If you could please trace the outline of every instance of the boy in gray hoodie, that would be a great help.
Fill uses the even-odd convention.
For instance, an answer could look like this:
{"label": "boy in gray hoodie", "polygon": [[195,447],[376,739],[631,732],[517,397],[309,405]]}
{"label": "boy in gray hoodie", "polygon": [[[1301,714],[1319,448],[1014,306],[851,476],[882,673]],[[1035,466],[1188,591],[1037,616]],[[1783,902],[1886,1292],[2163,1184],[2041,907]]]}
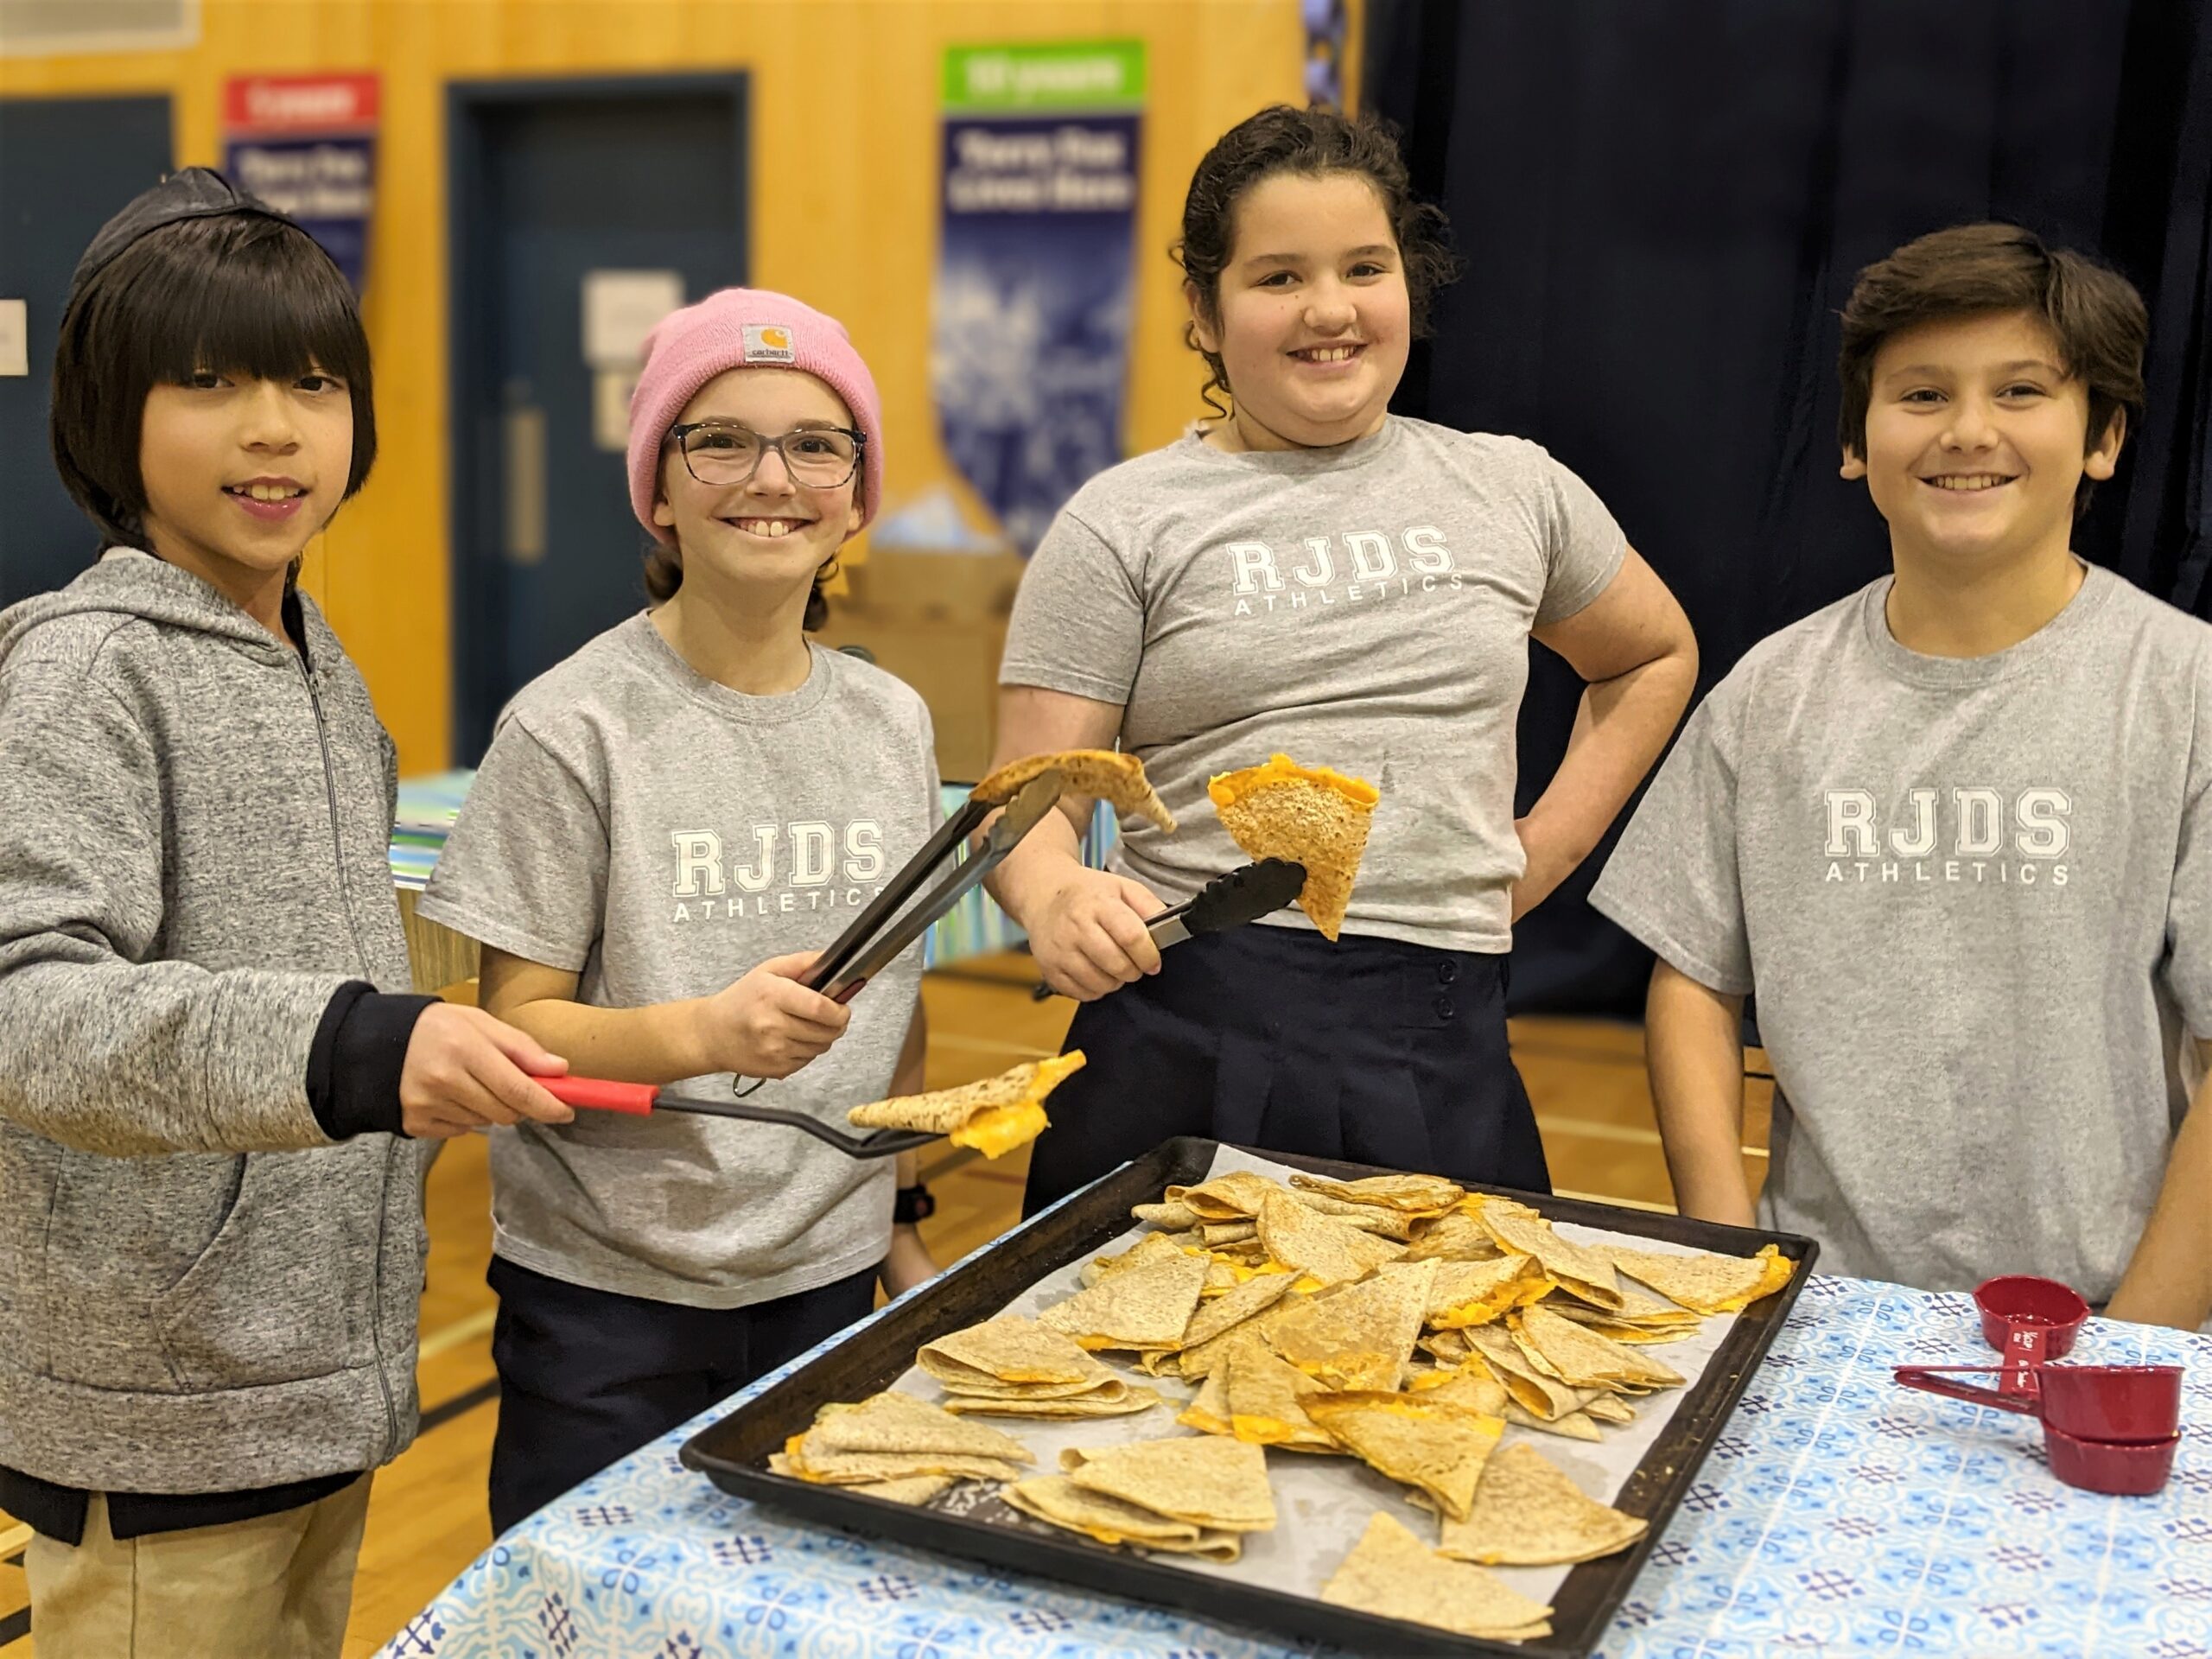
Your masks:
{"label": "boy in gray hoodie", "polygon": [[0,1506],[34,1527],[26,1564],[41,1658],[338,1654],[372,1470],[405,1447],[416,1429],[416,1318],[424,1259],[419,1139],[571,1114],[524,1074],[564,1069],[529,1039],[478,1012],[414,996],[386,863],[396,758],[357,671],[294,577],[302,549],[363,482],[375,452],[367,342],[345,280],[301,228],[209,172],[191,168],[136,200],[98,235],[73,275],[55,367],[52,429],[57,465],[106,550],[75,582],[0,613]]}

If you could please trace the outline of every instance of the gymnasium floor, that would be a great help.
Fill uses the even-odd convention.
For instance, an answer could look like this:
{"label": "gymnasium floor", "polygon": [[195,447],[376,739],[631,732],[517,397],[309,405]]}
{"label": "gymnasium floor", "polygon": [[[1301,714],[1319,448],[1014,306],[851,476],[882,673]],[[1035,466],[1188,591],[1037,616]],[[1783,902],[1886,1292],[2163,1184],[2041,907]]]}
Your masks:
{"label": "gymnasium floor", "polygon": [[[473,1137],[449,1144],[431,1173],[427,1196],[433,1249],[422,1311],[421,1385],[423,1430],[410,1450],[377,1476],[346,1650],[347,1659],[365,1659],[489,1543],[485,1491],[496,1389],[489,1352],[493,1301],[482,1280],[491,1243],[485,1142]],[[1532,1018],[1513,1021],[1514,1050],[1535,1107],[1558,1190],[1636,1205],[1669,1207],[1670,1196],[1643,1069],[1640,1028],[1587,1020]],[[1008,955],[932,973],[925,983],[931,1028],[927,1086],[950,1087],[1057,1051],[1074,1006],[1066,1001],[1033,1001],[1033,969],[1026,957]],[[1026,1154],[988,1163],[969,1151],[948,1148],[925,1160],[925,1174],[939,1203],[923,1232],[943,1266],[991,1241],[1016,1219]],[[0,1659],[33,1659],[21,1554],[28,1532],[0,1513]],[[1765,1143],[1765,1085],[1751,1087],[1746,1140],[1752,1148]],[[1747,1168],[1763,1175],[1764,1154],[1747,1150]]]}

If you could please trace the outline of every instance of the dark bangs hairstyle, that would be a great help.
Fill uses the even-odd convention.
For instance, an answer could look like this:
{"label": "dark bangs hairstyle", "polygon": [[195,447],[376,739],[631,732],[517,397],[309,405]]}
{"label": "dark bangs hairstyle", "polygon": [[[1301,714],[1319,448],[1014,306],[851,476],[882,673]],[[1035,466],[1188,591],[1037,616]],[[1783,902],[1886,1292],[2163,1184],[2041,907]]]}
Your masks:
{"label": "dark bangs hairstyle", "polygon": [[[1885,340],[1929,321],[2024,311],[2043,321],[2055,339],[2064,372],[2083,383],[2088,404],[2084,454],[2098,447],[2121,411],[2139,416],[2145,397],[2144,361],[2148,334],[2147,311],[2138,290],[2117,271],[2078,251],[2049,248],[2035,232],[2011,224],[1991,222],[1955,226],[1922,236],[1861,270],[1841,314],[1840,442],[1848,455],[1865,457],[1874,358]],[[2091,499],[2094,482],[2085,475],[2076,489],[2074,516],[2079,519]]]}
{"label": "dark bangs hairstyle", "polygon": [[[1350,118],[1332,110],[1277,105],[1261,111],[1224,133],[1199,162],[1186,194],[1180,237],[1169,250],[1198,295],[1198,308],[1211,327],[1219,327],[1220,277],[1234,258],[1236,205],[1246,192],[1270,177],[1285,173],[1312,178],[1349,174],[1366,180],[1382,203],[1400,253],[1415,339],[1425,336],[1433,294],[1459,274],[1459,263],[1449,249],[1447,220],[1440,208],[1415,199],[1393,127],[1371,117]],[[1233,397],[1222,359],[1199,344],[1193,323],[1185,322],[1184,340],[1205,360],[1211,377],[1201,395],[1217,415],[1229,413],[1213,398],[1216,391]]]}
{"label": "dark bangs hairstyle", "polygon": [[297,226],[262,214],[239,212],[181,220],[151,231],[126,247],[73,297],[62,320],[54,372],[49,433],[56,466],[68,491],[111,544],[143,546],[146,500],[139,461],[144,404],[155,386],[183,385],[202,372],[289,382],[314,372],[336,377],[347,387],[353,416],[353,453],[343,499],[352,499],[370,473],[377,448],[369,346],[354,296],[329,256]]}

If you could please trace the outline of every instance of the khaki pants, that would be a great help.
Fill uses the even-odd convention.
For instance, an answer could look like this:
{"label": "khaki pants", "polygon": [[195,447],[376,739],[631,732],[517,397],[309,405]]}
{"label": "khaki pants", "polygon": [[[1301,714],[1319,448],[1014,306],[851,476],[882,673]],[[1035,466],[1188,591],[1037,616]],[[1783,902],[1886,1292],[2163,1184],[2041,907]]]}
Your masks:
{"label": "khaki pants", "polygon": [[317,1503],[248,1521],[118,1541],[111,1537],[105,1497],[92,1497],[82,1542],[74,1548],[35,1535],[25,1555],[38,1659],[338,1659],[348,1617],[356,1560],[362,1536],[372,1479],[365,1476]]}

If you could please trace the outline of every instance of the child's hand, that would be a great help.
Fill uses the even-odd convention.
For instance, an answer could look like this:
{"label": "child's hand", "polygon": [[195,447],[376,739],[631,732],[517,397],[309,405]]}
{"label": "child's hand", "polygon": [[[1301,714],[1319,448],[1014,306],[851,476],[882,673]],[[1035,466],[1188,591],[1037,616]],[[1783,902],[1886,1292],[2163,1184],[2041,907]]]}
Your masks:
{"label": "child's hand", "polygon": [[528,1036],[479,1009],[440,1002],[425,1010],[416,1023],[404,1062],[400,1089],[404,1133],[418,1139],[443,1139],[524,1119],[549,1123],[569,1123],[575,1114],[527,1075],[560,1076],[567,1071],[567,1062],[547,1052]]}
{"label": "child's hand", "polygon": [[849,1009],[798,982],[817,958],[813,952],[785,955],[762,963],[724,990],[702,1001],[700,1039],[714,1070],[730,1071],[739,1076],[776,1079],[788,1077],[825,1052],[848,1027]]}

